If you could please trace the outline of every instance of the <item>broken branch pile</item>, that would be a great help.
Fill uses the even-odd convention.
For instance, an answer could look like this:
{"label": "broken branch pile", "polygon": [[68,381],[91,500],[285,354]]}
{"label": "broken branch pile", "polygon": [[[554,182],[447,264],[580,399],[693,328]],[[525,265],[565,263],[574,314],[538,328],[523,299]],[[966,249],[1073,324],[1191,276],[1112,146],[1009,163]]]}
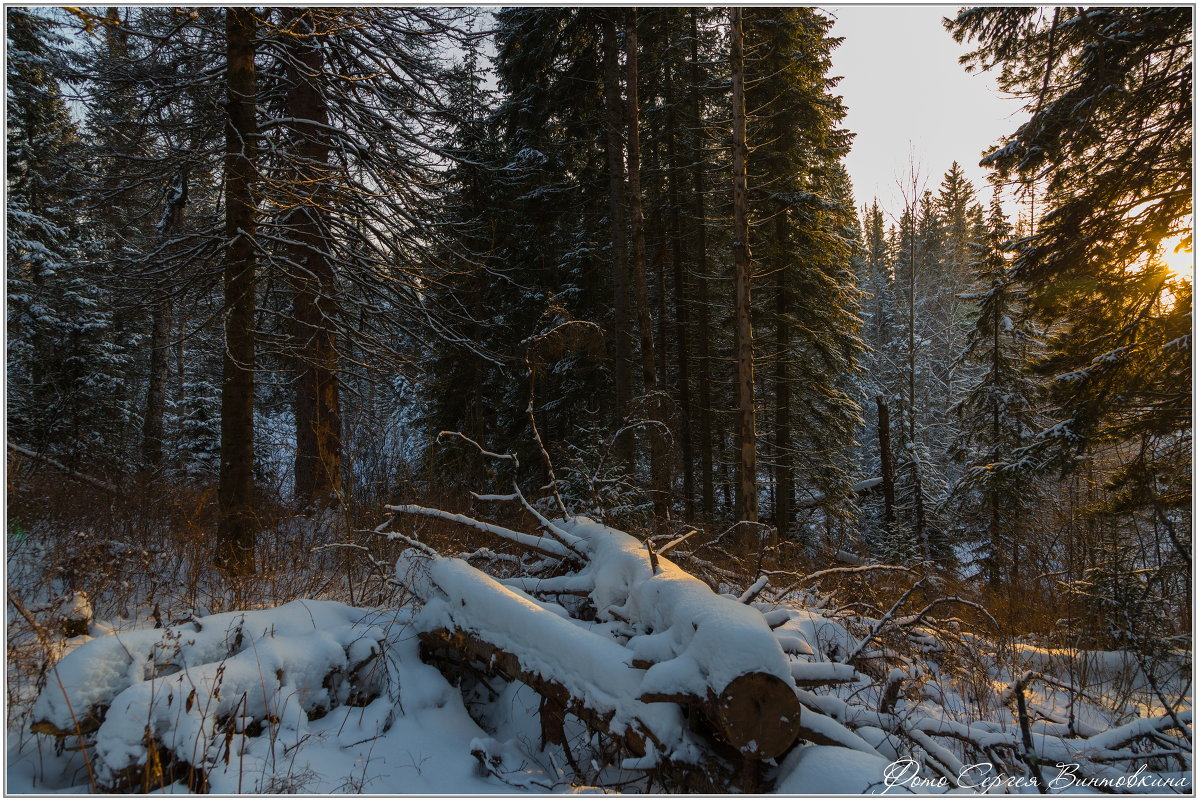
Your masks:
{"label": "broken branch pile", "polygon": [[[52,736],[66,748],[83,748],[98,789],[117,792],[150,791],[181,781],[194,791],[249,791],[240,778],[248,756],[302,738],[308,721],[319,718],[336,706],[363,706],[381,693],[384,683],[381,659],[386,629],[369,621],[365,611],[334,602],[296,601],[275,609],[227,613],[192,619],[179,625],[111,634],[89,641],[67,655],[57,666],[33,708],[32,732]],[[225,777],[232,761],[237,772]]]}
{"label": "broken branch pile", "polygon": [[801,739],[873,750],[826,716],[801,706],[796,686],[818,687],[856,680],[857,672],[847,664],[798,662],[786,652],[791,637],[776,635],[763,611],[732,596],[723,595],[631,536],[580,516],[552,521],[540,518],[544,535],[527,535],[466,517],[408,505],[388,508],[397,514],[441,518],[489,532],[543,554],[560,554],[566,574],[493,578],[460,559],[436,557],[426,549],[408,549],[397,563],[397,575],[425,604],[415,621],[429,659],[450,670],[464,663],[526,683],[547,698],[563,699],[564,709],[625,746],[640,767],[723,762],[727,768],[743,771],[746,763],[778,758]]}
{"label": "broken branch pile", "polygon": [[[742,593],[718,592],[665,556],[676,542],[658,548],[582,516],[550,520],[536,513],[541,533],[525,534],[468,517],[412,505],[388,507],[396,516],[378,531],[395,527],[400,516],[439,518],[485,531],[541,556],[540,561],[498,560],[485,548],[465,558],[488,554],[491,564],[522,564],[525,573],[508,577],[490,576],[463,559],[443,557],[404,534],[392,534],[416,545],[397,561],[397,577],[425,604],[414,620],[423,642],[422,656],[451,676],[490,675],[524,683],[540,694],[543,741],[563,745],[562,720],[569,713],[630,755],[618,764],[662,778],[693,774],[720,777],[722,790],[756,791],[783,777],[784,758],[802,742],[849,749],[880,764],[913,757],[922,776],[961,787],[1014,775],[1049,781],[1037,766],[1068,759],[1086,781],[1115,777],[1128,760],[1151,754],[1161,777],[1190,769],[1190,714],[1159,716],[1101,733],[1065,726],[1048,716],[1034,721],[1000,692],[986,697],[996,720],[962,721],[963,699],[947,684],[955,667],[990,682],[1012,669],[995,665],[995,646],[980,635],[964,633],[961,619],[932,617],[945,606],[973,613],[984,627],[995,623],[986,610],[963,597],[928,595],[938,585],[934,577],[919,578],[873,616],[847,610],[869,606],[858,602],[832,609],[831,597],[805,596],[811,604],[782,603],[786,597],[831,575],[913,574],[906,568],[884,565],[833,568],[805,576],[787,575],[789,589],[772,595],[780,602],[759,601],[771,576],[762,576]],[[1071,690],[1069,704],[1081,703],[1087,695]],[[1112,748],[1113,732],[1130,733]],[[482,500],[522,500],[523,496],[486,497]]]}

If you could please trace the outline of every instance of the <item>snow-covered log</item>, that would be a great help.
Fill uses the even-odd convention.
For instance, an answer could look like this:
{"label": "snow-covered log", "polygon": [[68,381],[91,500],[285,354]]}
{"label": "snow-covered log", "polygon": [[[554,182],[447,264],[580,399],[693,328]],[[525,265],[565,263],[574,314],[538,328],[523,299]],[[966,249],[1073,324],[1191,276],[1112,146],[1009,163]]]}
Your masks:
{"label": "snow-covered log", "polygon": [[382,671],[377,664],[386,630],[367,619],[370,613],[334,602],[296,601],[275,609],[217,614],[168,628],[136,630],[103,636],[82,645],[56,664],[52,678],[34,703],[32,730],[91,749],[98,785],[111,790],[155,789],[161,780],[184,779],[194,789],[206,789],[214,772],[228,769],[230,751],[240,753],[243,741],[271,729],[276,740],[286,733],[300,738],[307,723],[339,705],[362,706],[382,691]]}
{"label": "snow-covered log", "polygon": [[578,537],[590,560],[580,573],[593,576],[595,588],[591,596],[600,620],[615,618],[629,621],[637,633],[628,644],[638,662],[650,665],[641,682],[644,697],[693,697],[707,700],[724,739],[746,756],[761,759],[776,757],[792,745],[799,735],[799,708],[786,655],[761,613],[733,598],[722,596],[663,556],[659,556],[657,571],[652,570],[645,547],[631,536],[580,516],[559,523],[559,527]]}
{"label": "snow-covered log", "polygon": [[[399,577],[427,602],[419,619],[422,632],[462,632],[476,643],[515,658],[522,672],[565,687],[574,701],[610,719],[620,733],[636,718],[658,748],[674,745],[676,722],[663,729],[660,708],[678,716],[678,702],[699,706],[712,722],[716,736],[750,759],[768,759],[785,752],[798,738],[800,708],[788,659],[760,611],[717,593],[661,555],[653,566],[647,548],[635,538],[580,516],[544,524],[556,541],[567,541],[587,559],[580,570],[568,576],[546,579],[520,578],[500,582],[455,559],[432,559],[411,551],[397,565]],[[595,610],[595,622],[574,620],[559,606],[534,599],[539,589],[546,594],[587,592]],[[615,624],[632,630],[626,644],[617,643],[607,630]],[[840,681],[841,675],[813,679]]]}
{"label": "snow-covered log", "polygon": [[638,700],[641,672],[631,667],[631,653],[615,641],[570,619],[561,607],[538,601],[518,589],[507,586],[456,558],[430,559],[413,550],[404,552],[397,564],[397,577],[425,602],[414,622],[428,655],[440,649],[456,652],[462,658],[478,662],[553,695],[565,691],[569,711],[600,730],[623,740],[637,756],[645,755],[645,742],[654,742],[658,752],[676,758],[687,757],[683,720],[678,708],[668,704],[648,704]]}

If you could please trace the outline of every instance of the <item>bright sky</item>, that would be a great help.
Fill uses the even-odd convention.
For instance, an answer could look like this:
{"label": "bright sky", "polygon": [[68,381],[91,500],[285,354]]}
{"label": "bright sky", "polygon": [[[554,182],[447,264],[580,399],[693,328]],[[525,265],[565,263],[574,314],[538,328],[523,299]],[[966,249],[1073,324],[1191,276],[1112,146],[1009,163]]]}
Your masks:
{"label": "bright sky", "polygon": [[940,21],[955,12],[959,6],[857,5],[821,7],[836,21],[831,35],[844,37],[844,43],[833,52],[833,75],[844,76],[837,88],[849,110],[844,125],[857,134],[846,162],[859,206],[870,202],[876,195],[884,209],[895,214],[904,202],[896,181],[907,175],[909,159],[916,164],[927,188],[935,190],[954,159],[960,163],[985,204],[990,199],[984,171],[977,162],[1003,134],[1012,133],[1026,117],[1019,101],[996,90],[992,73],[967,73],[957,60],[968,48],[955,43]]}

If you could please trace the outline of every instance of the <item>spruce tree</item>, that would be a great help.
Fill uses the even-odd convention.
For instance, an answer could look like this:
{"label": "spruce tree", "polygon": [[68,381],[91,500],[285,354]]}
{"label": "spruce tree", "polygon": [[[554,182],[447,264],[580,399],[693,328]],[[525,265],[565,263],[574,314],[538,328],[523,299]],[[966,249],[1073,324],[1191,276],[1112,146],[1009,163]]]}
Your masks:
{"label": "spruce tree", "polygon": [[1146,510],[1183,557],[1190,549],[1177,533],[1190,505],[1190,481],[1185,475],[1191,428],[1190,327],[1191,282],[1172,275],[1159,256],[1165,241],[1191,250],[1192,180],[1192,20],[1186,8],[1132,7],[1124,8],[1061,8],[1043,16],[1035,9],[966,9],[946,24],[958,41],[974,41],[978,48],[963,60],[973,68],[997,68],[1001,88],[1029,96],[1030,118],[983,161],[1003,174],[1046,185],[1045,208],[1036,233],[1021,245],[1013,271],[1027,289],[1030,307],[1052,331],[1040,369],[1052,382],[1058,420],[1040,436],[1040,450],[1067,471],[1080,463],[1075,457],[1088,451],[1132,448],[1112,481],[1124,510]]}
{"label": "spruce tree", "polygon": [[1012,231],[1001,205],[998,186],[989,211],[986,241],[975,248],[974,269],[975,290],[962,298],[977,305],[975,321],[962,359],[976,368],[978,375],[957,410],[963,428],[955,447],[966,464],[966,473],[955,488],[959,526],[974,547],[975,558],[992,590],[1019,587],[1019,572],[1026,566],[1021,550],[1034,534],[1029,511],[1035,507],[1038,483],[1020,455],[1036,431],[1036,387],[1025,371],[1036,354],[1038,339],[1027,320],[1022,291],[1011,275]]}
{"label": "spruce tree", "polygon": [[[749,127],[752,148],[750,193],[754,219],[753,252],[772,296],[762,311],[772,333],[773,366],[767,379],[772,395],[770,453],[775,482],[775,523],[782,535],[791,532],[797,501],[819,510],[823,518],[849,524],[856,516],[850,453],[859,416],[858,404],[846,391],[843,379],[854,372],[860,349],[858,299],[850,261],[859,246],[848,180],[839,161],[848,151],[852,135],[839,127],[846,111],[833,91],[837,81],[829,77],[831,53],[839,41],[829,36],[832,21],[812,9],[750,9],[746,15],[747,46],[750,50],[748,104],[755,111]],[[819,454],[819,466],[806,455]]]}
{"label": "spruce tree", "polygon": [[79,468],[113,467],[120,455],[119,377],[123,366],[113,341],[110,297],[85,266],[93,254],[79,193],[84,149],[59,87],[63,64],[56,54],[66,45],[53,20],[33,10],[13,8],[6,11],[7,63],[7,234],[9,355],[7,364],[10,438]]}

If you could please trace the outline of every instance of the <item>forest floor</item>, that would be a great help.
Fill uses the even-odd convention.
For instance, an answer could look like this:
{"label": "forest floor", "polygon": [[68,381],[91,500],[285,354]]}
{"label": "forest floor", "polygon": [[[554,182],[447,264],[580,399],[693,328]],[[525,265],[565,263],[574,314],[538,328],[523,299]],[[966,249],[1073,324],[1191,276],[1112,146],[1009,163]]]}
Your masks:
{"label": "forest floor", "polygon": [[[117,787],[165,792],[276,793],[474,794],[671,791],[670,779],[620,756],[578,720],[567,716],[565,746],[544,743],[537,692],[523,684],[494,678],[457,687],[420,656],[416,598],[393,583],[395,556],[313,545],[335,539],[324,523],[295,519],[279,524],[260,553],[261,572],[250,589],[219,584],[177,547],[154,547],[153,527],[96,542],[92,536],[35,524],[8,538],[7,792],[76,794]],[[765,765],[763,786],[780,793],[1036,792],[1035,772],[1052,792],[1120,791],[1191,794],[1191,653],[1175,652],[1155,664],[1149,683],[1135,654],[1084,650],[1039,638],[1000,638],[967,631],[962,619],[883,615],[851,608],[882,583],[849,573],[833,588],[818,578],[773,598],[766,591],[752,604],[771,624],[796,677],[810,676],[808,665],[849,662],[870,637],[885,644],[898,668],[850,671],[851,681],[798,690],[808,723],[834,744],[803,744]],[[61,592],[63,533],[110,552],[108,580],[91,577],[89,599]],[[93,708],[105,718],[81,751],[76,736],[54,736],[46,721],[68,730]],[[1018,683],[1027,706],[1027,735],[1012,700]],[[1038,765],[1022,757],[1024,736],[1031,738]],[[720,582],[731,599],[752,588]],[[206,765],[199,784],[193,765]],[[158,750],[146,747],[152,729]],[[310,554],[302,568],[295,554]]]}

